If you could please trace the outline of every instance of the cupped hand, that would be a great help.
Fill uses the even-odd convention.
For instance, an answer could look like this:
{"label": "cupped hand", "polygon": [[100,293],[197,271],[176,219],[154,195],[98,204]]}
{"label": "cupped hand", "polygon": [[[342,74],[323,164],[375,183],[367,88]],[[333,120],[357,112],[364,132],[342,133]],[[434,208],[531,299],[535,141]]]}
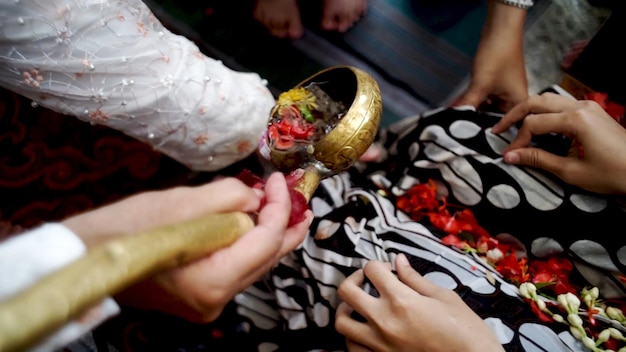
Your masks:
{"label": "cupped hand", "polygon": [[[603,110],[600,105],[592,101],[576,100],[552,93],[545,93],[539,96],[533,96],[511,110],[491,129],[495,133],[499,133],[507,129],[516,122],[523,119],[523,123],[516,137],[503,153],[505,162],[536,167],[551,172],[566,182],[593,192],[613,194],[626,194],[626,130]],[[572,148],[568,156],[559,156],[538,148],[528,147],[532,137],[551,133],[561,134],[572,139]]]}
{"label": "cupped hand", "polygon": [[[349,351],[427,351],[431,352],[442,351],[504,351],[495,335],[479,316],[474,313],[454,291],[442,288],[432,283],[413,270],[405,256],[401,254],[396,257],[395,263],[397,276],[393,274],[388,264],[372,261],[349,277],[340,285],[338,293],[343,302],[338,307],[335,326],[338,332],[345,336]],[[371,296],[361,288],[366,276],[376,288],[380,297]],[[362,323],[350,317],[354,310],[368,321]]]}
{"label": "cupped hand", "polygon": [[484,103],[490,101],[498,107],[500,111],[506,112],[518,103],[524,100],[528,95],[528,86],[524,61],[523,44],[523,31],[526,14],[526,10],[492,1],[489,6],[489,12],[473,63],[470,82],[466,91],[453,102],[452,106],[469,105],[477,108]]}
{"label": "cupped hand", "polygon": [[[107,234],[118,233],[130,234],[169,224],[193,219],[204,214],[235,211],[258,212],[257,225],[230,246],[215,252],[205,258],[139,283],[115,297],[121,303],[149,310],[157,310],[176,315],[195,322],[208,322],[217,318],[230,299],[262,276],[283,256],[301,243],[305,236],[313,214],[308,210],[305,220],[288,229],[287,225],[291,211],[290,199],[284,176],[275,172],[268,180],[264,192],[247,186],[237,179],[227,178],[197,187],[179,187],[164,191],[143,193],[88,213],[82,214],[67,220],[63,223],[80,236],[90,247],[111,237]],[[260,209],[262,197],[266,197],[265,205]]]}

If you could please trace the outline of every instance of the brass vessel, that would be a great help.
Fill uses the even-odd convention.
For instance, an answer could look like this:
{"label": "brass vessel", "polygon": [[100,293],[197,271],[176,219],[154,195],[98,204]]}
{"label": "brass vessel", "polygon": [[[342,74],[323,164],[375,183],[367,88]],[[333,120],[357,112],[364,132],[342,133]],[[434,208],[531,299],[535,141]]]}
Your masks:
{"label": "brass vessel", "polygon": [[373,142],[379,128],[382,111],[382,97],[377,83],[371,75],[359,69],[349,66],[334,66],[321,71],[301,82],[295,87],[305,87],[312,83],[324,82],[324,90],[333,100],[342,102],[348,108],[347,112],[333,129],[313,145],[310,158],[304,158],[298,153],[291,153],[274,150],[270,150],[270,158],[272,162],[279,170],[286,172],[302,167],[305,171],[305,175],[296,188],[303,193],[306,199],[310,199],[322,178],[341,172],[352,166]]}

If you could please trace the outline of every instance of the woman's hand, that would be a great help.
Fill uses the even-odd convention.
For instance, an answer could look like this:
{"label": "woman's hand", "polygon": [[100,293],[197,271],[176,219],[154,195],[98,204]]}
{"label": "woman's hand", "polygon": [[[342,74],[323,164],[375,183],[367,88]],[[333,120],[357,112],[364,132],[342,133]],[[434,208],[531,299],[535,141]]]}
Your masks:
{"label": "woman's hand", "polygon": [[501,111],[508,111],[516,104],[528,97],[528,86],[524,61],[523,44],[524,25],[527,11],[492,0],[489,4],[487,19],[483,29],[478,48],[474,58],[469,87],[464,94],[457,98],[453,104],[454,106],[469,105],[476,107],[489,100],[493,100]]}
{"label": "woman's hand", "polygon": [[[575,100],[552,93],[545,93],[539,96],[532,96],[505,115],[492,129],[495,134],[506,130],[515,123],[523,119],[523,123],[516,137],[503,153],[505,162],[513,164],[526,165],[543,169],[554,174],[566,182],[594,192],[622,194],[626,193],[626,130],[603,110],[596,102]],[[561,134],[573,140],[573,146],[568,156],[559,156],[538,148],[527,147],[534,135],[541,135],[550,133]]]}
{"label": "woman's hand", "polygon": [[[209,256],[180,268],[172,270],[140,283],[120,294],[117,298],[121,303],[145,309],[155,309],[180,316],[192,321],[205,322],[216,319],[230,299],[262,276],[283,256],[300,244],[306,234],[313,214],[308,210],[306,220],[287,229],[291,206],[287,186],[283,174],[275,173],[267,181],[264,192],[247,186],[237,179],[229,178],[198,187],[180,187],[164,191],[143,193],[105,207],[70,218],[63,223],[82,238],[89,247],[113,238],[113,234],[130,234],[169,224],[193,219],[204,214],[235,211],[250,212],[259,212],[256,226],[230,246],[215,252]],[[266,203],[260,210],[261,200],[265,195]]]}
{"label": "woman's hand", "polygon": [[[345,280],[339,287],[339,296],[343,301],[338,308],[335,325],[338,332],[345,335],[349,351],[426,351],[430,352],[443,351],[504,351],[495,335],[479,316],[470,309],[455,292],[437,286],[429,281],[413,270],[405,256],[401,254],[396,257],[397,278],[392,272],[389,266],[380,262],[372,261]],[[366,276],[376,288],[380,297],[371,296],[361,288]],[[361,322],[350,317],[353,311],[359,312],[368,322]]]}

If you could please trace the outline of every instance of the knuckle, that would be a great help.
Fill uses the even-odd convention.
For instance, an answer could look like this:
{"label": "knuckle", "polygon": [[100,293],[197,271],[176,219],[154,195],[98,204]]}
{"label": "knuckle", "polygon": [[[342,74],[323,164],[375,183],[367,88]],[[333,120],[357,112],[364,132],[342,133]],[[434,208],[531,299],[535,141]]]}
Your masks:
{"label": "knuckle", "polygon": [[537,95],[536,103],[539,104],[544,104],[552,100],[553,99],[555,94],[550,92],[547,92],[540,95]]}
{"label": "knuckle", "polygon": [[552,92],[546,92],[542,94],[541,93],[541,97],[545,100],[550,100],[557,96],[561,96]]}
{"label": "knuckle", "polygon": [[390,301],[391,310],[395,312],[399,312],[402,313],[407,311],[407,310],[411,305],[410,299],[409,299],[403,295],[395,295]]}
{"label": "knuckle", "polygon": [[537,121],[537,115],[533,113],[530,113],[525,117],[524,124],[529,125],[535,124]]}
{"label": "knuckle", "polygon": [[231,201],[238,202],[242,202],[248,200],[250,196],[251,188],[247,186],[239,180],[234,178],[226,178],[219,181],[220,183],[218,190],[222,190],[228,192],[228,196],[230,197]]}
{"label": "knuckle", "polygon": [[582,100],[581,102],[580,100],[580,105],[581,109],[591,109],[593,110],[598,108],[601,107],[596,101],[590,100]]}
{"label": "knuckle", "polygon": [[527,155],[527,161],[530,166],[535,167],[539,167],[540,163],[540,161],[539,152],[536,150],[531,150]]}
{"label": "knuckle", "polygon": [[376,271],[379,264],[377,261],[369,261],[364,265],[363,270],[365,276],[368,276],[368,274],[371,274],[375,272]]}
{"label": "knuckle", "polygon": [[221,183],[222,187],[234,190],[241,190],[249,188],[244,184],[244,183],[237,179],[235,178],[229,177],[223,179],[217,182]]}
{"label": "knuckle", "polygon": [[581,107],[573,111],[571,115],[570,122],[576,126],[587,125],[592,124],[594,115],[589,113],[588,109],[592,107],[595,102],[589,102],[589,104],[586,102],[582,102]]}
{"label": "knuckle", "polygon": [[536,102],[540,100],[541,98],[541,96],[540,95],[532,94],[534,95],[530,95],[527,100],[530,103]]}

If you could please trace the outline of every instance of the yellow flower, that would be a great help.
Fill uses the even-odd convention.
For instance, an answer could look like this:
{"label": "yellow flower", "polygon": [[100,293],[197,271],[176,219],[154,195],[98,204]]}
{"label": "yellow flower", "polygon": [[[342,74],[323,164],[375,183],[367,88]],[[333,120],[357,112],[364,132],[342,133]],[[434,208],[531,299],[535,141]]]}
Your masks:
{"label": "yellow flower", "polygon": [[278,102],[278,106],[287,106],[296,105],[300,107],[304,107],[308,109],[316,109],[317,105],[315,101],[316,97],[310,92],[304,88],[294,88],[279,95]]}

